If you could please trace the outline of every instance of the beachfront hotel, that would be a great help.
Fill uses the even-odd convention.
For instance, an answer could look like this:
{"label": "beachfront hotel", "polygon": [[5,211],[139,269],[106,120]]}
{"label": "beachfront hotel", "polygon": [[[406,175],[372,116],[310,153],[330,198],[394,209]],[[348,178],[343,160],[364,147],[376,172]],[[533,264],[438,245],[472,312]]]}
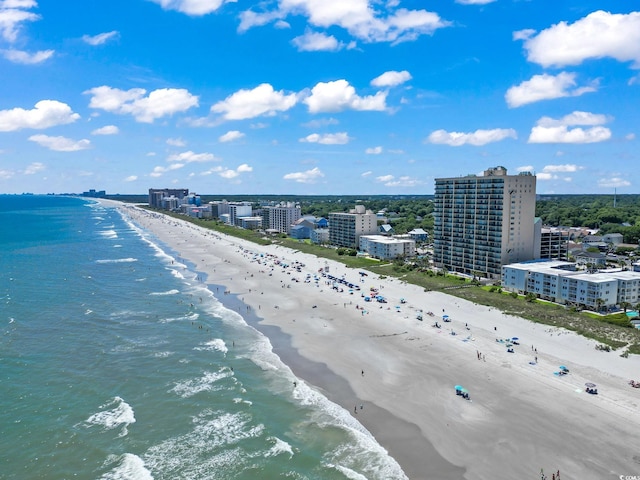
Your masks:
{"label": "beachfront hotel", "polygon": [[434,220],[434,262],[437,268],[470,276],[481,275],[490,278],[501,278],[502,265],[534,259],[536,254],[535,229],[536,177],[528,171],[508,176],[506,168],[499,166],[485,170],[482,175],[473,175],[451,178],[436,178],[435,183]]}
{"label": "beachfront hotel", "polygon": [[286,202],[273,206],[267,206],[263,207],[263,215],[267,220],[267,228],[273,230],[289,235],[292,227],[301,217],[301,209],[300,205],[292,202]]}
{"label": "beachfront hotel", "polygon": [[370,210],[366,210],[363,205],[356,205],[355,209],[350,210],[348,213],[341,212],[329,213],[329,243],[336,246],[358,249],[361,235],[374,235],[378,233],[377,219],[377,215]]}

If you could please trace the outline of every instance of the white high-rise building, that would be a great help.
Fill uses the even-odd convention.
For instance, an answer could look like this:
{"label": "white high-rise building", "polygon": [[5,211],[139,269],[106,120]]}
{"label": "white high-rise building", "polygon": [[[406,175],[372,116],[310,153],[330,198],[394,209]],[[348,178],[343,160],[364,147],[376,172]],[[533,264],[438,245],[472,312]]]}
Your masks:
{"label": "white high-rise building", "polygon": [[436,179],[434,207],[434,261],[436,266],[467,275],[481,274],[490,278],[500,278],[502,265],[534,259],[536,250],[534,226],[536,197],[536,177],[529,172],[524,172],[517,175],[508,175],[505,167],[495,167],[487,170],[481,175]]}
{"label": "white high-rise building", "polygon": [[329,214],[329,242],[334,245],[357,249],[359,245],[360,236],[365,235],[373,235],[378,233],[377,220],[377,215],[369,210],[366,210],[363,205],[356,205],[356,207],[347,213],[338,212]]}
{"label": "white high-rise building", "polygon": [[283,203],[275,206],[267,206],[263,208],[268,212],[268,228],[279,231],[280,232],[289,235],[291,230],[291,226],[298,220],[301,218],[301,206],[292,202],[287,203]]}

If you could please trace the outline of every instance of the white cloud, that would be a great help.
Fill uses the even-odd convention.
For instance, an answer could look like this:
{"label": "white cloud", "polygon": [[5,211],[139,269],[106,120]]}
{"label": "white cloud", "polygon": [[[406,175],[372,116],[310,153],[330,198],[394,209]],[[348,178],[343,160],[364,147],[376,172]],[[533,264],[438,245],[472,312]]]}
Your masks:
{"label": "white cloud", "polygon": [[83,35],[82,40],[86,43],[93,46],[101,45],[112,39],[115,39],[119,37],[119,32],[114,30],[114,31],[107,32],[99,34],[92,36],[87,35]]}
{"label": "white cloud", "polygon": [[[527,143],[569,143],[573,144],[590,143],[595,143],[605,141],[611,138],[611,130],[601,125],[611,120],[608,116],[600,114],[595,114],[588,112],[575,111],[559,119],[555,119],[548,117],[542,117],[532,129]],[[591,128],[568,128],[576,125],[588,126]]]}
{"label": "white cloud", "polygon": [[384,186],[389,187],[413,187],[424,184],[423,182],[417,179],[407,176],[402,176],[396,179],[392,175],[391,178],[384,182]]}
{"label": "white cloud", "polygon": [[139,178],[135,175],[133,175],[126,177],[124,180],[124,182],[132,182],[137,180]]}
{"label": "white cloud", "polygon": [[283,176],[283,179],[288,180],[293,180],[299,183],[315,183],[316,180],[325,176],[317,166],[311,170],[308,170],[304,172],[300,172],[290,173]]}
{"label": "white cloud", "polygon": [[23,173],[26,175],[32,175],[46,169],[45,165],[42,163],[38,162],[34,162],[27,166]]}
{"label": "white cloud", "polygon": [[636,136],[635,133],[630,133],[624,136],[625,140],[630,140],[628,141],[635,140]]}
{"label": "white cloud", "polygon": [[201,163],[206,162],[216,161],[220,160],[210,153],[196,153],[192,151],[188,151],[177,154],[168,155],[167,160],[169,162],[194,163],[195,162]]}
{"label": "white cloud", "polygon": [[562,126],[585,125],[593,126],[594,125],[600,125],[611,121],[611,117],[603,114],[594,114],[589,112],[575,111],[559,119],[554,119],[550,117],[541,117],[536,124],[547,127]]}
{"label": "white cloud", "polygon": [[327,118],[316,119],[312,120],[301,125],[307,128],[313,128],[311,129],[317,128],[334,125],[338,125],[340,122],[334,118],[331,117]]}
{"label": "white cloud", "polygon": [[37,6],[36,2],[24,2],[14,1],[12,2],[6,2],[1,5],[0,14],[0,35],[7,41],[11,43],[15,42],[17,40],[19,31],[23,22],[31,22],[41,19],[39,15],[21,9],[30,8]]}
{"label": "white cloud", "polygon": [[571,88],[576,86],[575,73],[562,72],[557,75],[542,74],[533,76],[530,80],[522,82],[520,85],[509,88],[505,95],[506,102],[510,108],[517,107],[542,100],[553,99],[563,97],[573,97],[597,90],[597,81],[591,85],[575,88]]}
{"label": "white cloud", "polygon": [[405,70],[401,71],[388,71],[375,78],[371,81],[371,85],[377,87],[391,87],[399,85],[408,81],[412,79],[411,75],[408,71]]}
{"label": "white cloud", "polygon": [[350,140],[350,138],[346,132],[341,132],[333,134],[322,134],[322,135],[315,133],[307,136],[298,140],[301,142],[317,143],[329,145],[340,144],[347,144]]}
{"label": "white cloud", "polygon": [[235,169],[221,169],[218,171],[218,175],[224,178],[228,179],[232,179],[237,177],[243,173],[248,173],[253,171],[253,168],[247,164],[242,164]]}
{"label": "white cloud", "polygon": [[365,151],[366,154],[370,154],[377,155],[382,153],[383,149],[381,146],[377,146],[375,147],[367,148]]}
{"label": "white cloud", "polygon": [[72,112],[71,108],[67,104],[53,100],[43,100],[36,103],[33,110],[25,110],[21,108],[0,111],[0,131],[16,131],[24,128],[39,129],[45,129],[50,127],[72,123],[79,119],[80,115]]}
{"label": "white cloud", "polygon": [[537,180],[545,181],[558,179],[558,175],[554,175],[548,172],[541,172],[535,175]]}
{"label": "white cloud", "polygon": [[387,182],[391,181],[395,178],[394,176],[389,174],[389,175],[380,176],[376,177],[376,180],[379,182]]}
{"label": "white cloud", "polygon": [[361,174],[361,177],[367,177],[371,175],[372,175],[373,172],[371,171],[366,171]]}
{"label": "white cloud", "polygon": [[532,128],[528,143],[595,143],[605,141],[611,138],[611,133],[609,129],[601,126],[584,129],[580,127],[569,129],[565,126],[551,127],[545,127],[537,126]]}
{"label": "white cloud", "polygon": [[612,177],[598,180],[598,187],[603,188],[611,188],[626,187],[631,186],[631,182],[625,179],[618,176],[614,176]]}
{"label": "white cloud", "polygon": [[547,67],[560,67],[568,65],[578,65],[588,59],[596,59],[610,57],[622,62],[633,62],[635,67],[640,67],[640,12],[633,12],[626,14],[614,14],[600,10],[592,13],[572,24],[561,22],[546,29],[534,36],[530,31],[527,37],[521,34],[520,38],[525,38],[524,47],[527,51],[527,60]]}
{"label": "white cloud", "polygon": [[173,146],[182,147],[186,145],[186,142],[181,138],[169,138],[165,141],[168,145]]}
{"label": "white cloud", "polygon": [[202,16],[217,11],[224,3],[234,3],[238,0],[152,0],[153,2],[158,4],[165,10],[174,10],[192,16]]}
{"label": "white cloud", "polygon": [[500,129],[484,130],[480,129],[470,133],[452,132],[448,132],[442,129],[432,132],[426,141],[436,144],[444,144],[452,146],[460,146],[468,144],[476,146],[481,146],[489,143],[496,142],[509,138],[517,139],[517,135],[514,129]]}
{"label": "white cloud", "polygon": [[433,34],[436,30],[451,25],[435,13],[424,10],[417,10],[397,9],[398,2],[388,2],[384,7],[376,4],[376,9],[371,7],[368,0],[279,0],[279,10],[258,13],[251,11],[246,11],[241,14],[241,23],[239,30],[244,31],[252,27],[263,25],[275,20],[281,20],[287,16],[300,14],[308,17],[308,22],[315,27],[322,28],[329,28],[333,26],[338,26],[346,30],[353,36],[365,42],[392,42],[396,43],[415,39],[424,34]]}
{"label": "white cloud", "polygon": [[32,53],[24,51],[12,49],[2,50],[2,55],[8,60],[14,63],[20,64],[31,65],[41,63],[52,57],[55,52],[54,50],[45,50]]}
{"label": "white cloud", "polygon": [[283,14],[277,10],[269,12],[265,12],[257,13],[250,10],[241,12],[240,17],[240,23],[238,27],[238,32],[243,33],[251,28],[265,25],[273,21],[276,21],[276,28],[289,28],[289,24],[283,21],[282,18]]}
{"label": "white cloud", "polygon": [[149,174],[152,177],[156,178],[161,176],[165,173],[183,168],[185,164],[181,163],[175,163],[173,164],[172,164],[167,167],[162,166],[158,166],[154,167],[153,171]]}
{"label": "white cloud", "polygon": [[136,88],[125,91],[107,86],[99,86],[83,92],[92,95],[89,106],[92,108],[101,109],[112,113],[133,115],[137,122],[150,123],[159,118],[187,110],[198,105],[198,97],[190,94],[186,89],[179,89],[167,88],[154,90],[145,96],[147,90]]}
{"label": "white cloud", "polygon": [[0,0],[0,8],[21,8],[25,9],[32,8],[37,6],[36,0]]}
{"label": "white cloud", "polygon": [[516,170],[518,172],[530,172],[534,171],[534,167],[530,165],[525,166],[517,167]]}
{"label": "white cloud", "polygon": [[332,35],[327,35],[323,33],[307,30],[304,35],[296,37],[292,40],[292,44],[297,47],[298,51],[337,51],[342,49],[346,46],[344,43],[340,42]]}
{"label": "white cloud", "polygon": [[39,144],[39,145],[54,151],[68,152],[84,150],[92,147],[89,140],[85,139],[76,141],[62,136],[50,136],[42,134],[29,136],[29,140]]}
{"label": "white cloud", "polygon": [[117,126],[113,125],[108,125],[103,127],[96,129],[91,132],[92,135],[114,135],[119,133],[119,129]]}
{"label": "white cloud", "polygon": [[330,82],[320,82],[313,87],[311,91],[311,95],[304,99],[303,101],[308,107],[310,113],[327,112],[338,112],[346,109],[350,109],[362,111],[385,111],[387,92],[379,92],[371,96],[361,97],[356,94],[354,87],[344,79]]}
{"label": "white cloud", "polygon": [[483,5],[495,2],[497,0],[455,0],[456,2],[457,3],[465,5]]}
{"label": "white cloud", "polygon": [[223,101],[217,103],[211,107],[211,111],[215,113],[221,113],[226,120],[239,120],[252,118],[264,115],[269,116],[274,116],[276,112],[290,110],[297,102],[297,94],[285,94],[281,91],[276,92],[270,84],[264,83],[251,90],[242,89],[229,96]]}
{"label": "white cloud", "polygon": [[223,143],[232,141],[237,140],[244,137],[246,135],[245,134],[239,131],[235,130],[231,130],[220,136],[218,140]]}
{"label": "white cloud", "polygon": [[578,171],[583,170],[584,167],[578,165],[572,164],[563,164],[561,165],[547,165],[543,167],[542,172],[545,173],[574,173]]}

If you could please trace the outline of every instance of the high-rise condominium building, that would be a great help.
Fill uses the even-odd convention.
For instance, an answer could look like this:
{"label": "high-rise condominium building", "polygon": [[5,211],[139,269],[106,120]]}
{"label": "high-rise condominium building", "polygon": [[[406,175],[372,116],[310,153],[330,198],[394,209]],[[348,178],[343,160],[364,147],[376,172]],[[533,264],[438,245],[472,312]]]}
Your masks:
{"label": "high-rise condominium building", "polygon": [[471,175],[463,177],[436,179],[434,209],[434,261],[436,266],[467,275],[482,275],[491,278],[500,278],[502,265],[534,259],[535,252],[535,239],[534,228],[536,193],[536,177],[529,172],[524,172],[517,175],[508,175],[504,166],[487,169],[482,175]]}
{"label": "high-rise condominium building", "polygon": [[329,242],[334,245],[344,247],[358,249],[359,245],[359,239],[361,235],[372,235],[378,233],[377,220],[376,214],[367,209],[362,205],[356,205],[355,209],[353,209],[348,213],[336,212],[338,213],[329,213]]}
{"label": "high-rise condominium building", "polygon": [[301,209],[300,205],[291,202],[287,202],[274,206],[269,206],[263,207],[263,211],[267,212],[268,218],[268,228],[273,229],[285,234],[289,235],[291,230],[291,226],[298,220],[301,218]]}

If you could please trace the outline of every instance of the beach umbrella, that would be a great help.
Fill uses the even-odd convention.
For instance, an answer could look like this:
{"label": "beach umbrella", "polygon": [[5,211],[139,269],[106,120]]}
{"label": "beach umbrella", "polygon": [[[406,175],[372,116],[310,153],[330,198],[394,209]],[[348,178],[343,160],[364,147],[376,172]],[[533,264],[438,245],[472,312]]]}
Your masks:
{"label": "beach umbrella", "polygon": [[445,314],[445,316],[444,314],[442,318],[445,319],[449,318],[449,316]]}
{"label": "beach umbrella", "polygon": [[465,389],[461,386],[461,385],[457,385],[454,387],[456,391],[461,391]]}
{"label": "beach umbrella", "polygon": [[568,370],[566,366],[562,365],[558,367],[560,368],[558,369],[563,370]]}
{"label": "beach umbrella", "polygon": [[519,340],[519,338],[517,337],[512,337],[512,340],[515,341]]}
{"label": "beach umbrella", "polygon": [[590,382],[586,382],[588,383],[585,383],[585,386],[589,388],[595,388],[596,386],[596,384]]}

